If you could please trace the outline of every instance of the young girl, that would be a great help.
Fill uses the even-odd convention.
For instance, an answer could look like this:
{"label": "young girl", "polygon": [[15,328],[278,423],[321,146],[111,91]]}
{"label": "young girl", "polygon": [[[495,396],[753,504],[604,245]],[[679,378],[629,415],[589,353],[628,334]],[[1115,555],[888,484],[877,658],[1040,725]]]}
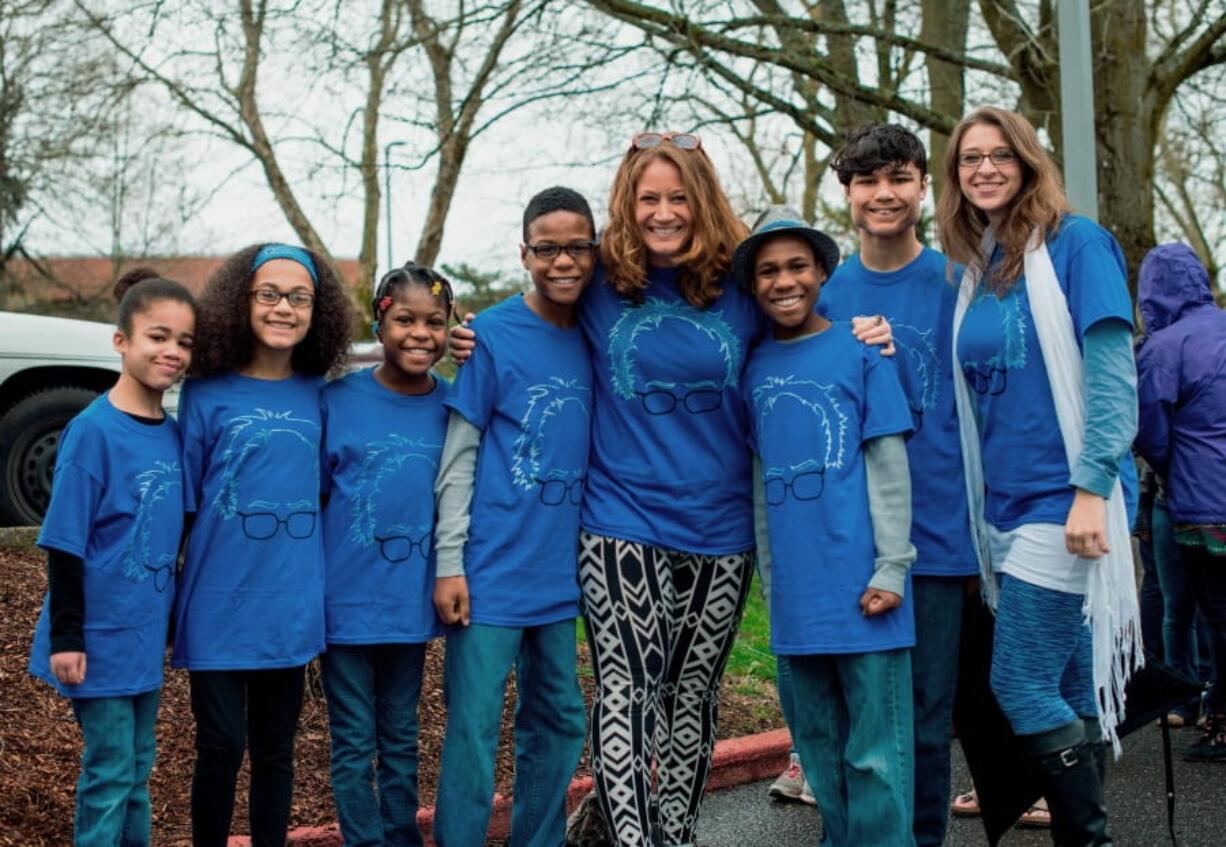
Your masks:
{"label": "young girl", "polygon": [[[333,382],[323,390],[321,403],[324,428],[322,487],[325,497],[323,527],[326,570],[326,633],[328,650],[321,659],[332,739],[331,775],[340,824],[346,846],[420,845],[423,840],[416,824],[418,700],[422,681],[426,642],[440,633],[432,599],[435,577],[433,542],[435,517],[433,489],[447,426],[449,383],[429,373],[444,351],[453,298],[449,281],[428,267],[412,263],[388,273],[377,283],[372,302],[374,331],[383,348],[383,363]],[[372,768],[377,757],[377,793],[372,782]]]}
{"label": "young girl", "polygon": [[187,512],[195,513],[176,604],[176,630],[172,664],[189,669],[197,754],[192,790],[192,824],[194,845],[225,845],[230,828],[236,778],[249,740],[251,761],[250,822],[253,845],[282,845],[286,831],[293,783],[293,745],[303,690],[305,664],[324,648],[323,557],[319,527],[321,422],[319,400],[322,377],[342,360],[350,338],[350,309],[340,281],[329,267],[306,249],[280,244],[251,245],[230,258],[210,278],[201,307],[198,353],[180,403]]}
{"label": "young girl", "polygon": [[85,741],[73,823],[76,844],[150,844],[151,814],[147,783],[155,755],[155,729],[167,628],[174,593],[173,572],[182,533],[184,496],[178,426],[162,410],[162,394],[182,377],[190,362],[196,319],[195,303],[186,288],[141,268],[123,275],[113,289],[120,302],[114,344],[123,361],[119,381],[70,422],[59,443],[51,503],[37,544],[48,552],[50,589],[36,629],[29,670],[70,700]]}

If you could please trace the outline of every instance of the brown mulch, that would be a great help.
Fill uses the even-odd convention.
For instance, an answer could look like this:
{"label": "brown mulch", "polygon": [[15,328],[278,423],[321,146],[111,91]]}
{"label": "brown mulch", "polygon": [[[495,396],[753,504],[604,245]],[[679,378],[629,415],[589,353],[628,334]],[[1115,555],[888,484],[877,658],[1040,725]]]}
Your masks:
{"label": "brown mulch", "polygon": [[[30,643],[45,588],[43,559],[33,552],[0,548],[0,846],[42,847],[71,843],[73,796],[81,746],[80,734],[67,702],[27,672]],[[189,798],[194,736],[186,672],[168,669],[157,726],[158,756],[151,780],[155,844],[189,843]],[[296,773],[292,826],[320,826],[336,820],[329,783],[327,709],[313,664],[296,747]],[[430,645],[420,707],[420,786],[422,806],[433,804],[446,713],[442,693],[442,641]],[[720,702],[719,738],[737,737],[783,726],[774,691],[752,681],[725,680]],[[496,768],[497,791],[509,794],[513,769],[510,721],[515,685],[509,687]],[[234,829],[245,832],[247,765],[243,767],[234,819]],[[594,688],[586,653],[581,646],[580,681],[589,702]],[[587,773],[586,752],[578,773]]]}

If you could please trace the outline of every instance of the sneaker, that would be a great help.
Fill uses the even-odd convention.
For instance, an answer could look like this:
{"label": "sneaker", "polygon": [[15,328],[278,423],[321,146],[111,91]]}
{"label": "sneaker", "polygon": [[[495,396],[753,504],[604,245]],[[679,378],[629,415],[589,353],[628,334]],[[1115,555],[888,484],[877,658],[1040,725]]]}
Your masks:
{"label": "sneaker", "polygon": [[801,800],[806,784],[799,758],[796,754],[792,754],[787,767],[773,783],[768,790],[768,794],[772,799],[784,801]]}
{"label": "sneaker", "polygon": [[807,805],[816,807],[817,803],[816,799],[806,778],[803,782],[803,786],[800,794],[798,798],[800,802]]}
{"label": "sneaker", "polygon": [[1226,714],[1214,714],[1209,716],[1202,738],[1191,747],[1184,755],[1184,760],[1191,762],[1226,762]]}

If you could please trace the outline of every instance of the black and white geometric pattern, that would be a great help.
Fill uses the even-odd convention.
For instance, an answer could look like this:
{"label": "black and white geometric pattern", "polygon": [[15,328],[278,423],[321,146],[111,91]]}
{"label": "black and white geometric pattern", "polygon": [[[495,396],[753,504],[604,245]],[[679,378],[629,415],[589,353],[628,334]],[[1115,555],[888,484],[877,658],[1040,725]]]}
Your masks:
{"label": "black and white geometric pattern", "polygon": [[653,847],[655,832],[666,845],[691,843],[714,747],[719,684],[737,630],[753,567],[753,551],[729,555],[703,555],[669,550],[581,532],[579,565],[585,618],[596,683],[591,725],[591,763],[596,792],[608,827],[622,847]]}

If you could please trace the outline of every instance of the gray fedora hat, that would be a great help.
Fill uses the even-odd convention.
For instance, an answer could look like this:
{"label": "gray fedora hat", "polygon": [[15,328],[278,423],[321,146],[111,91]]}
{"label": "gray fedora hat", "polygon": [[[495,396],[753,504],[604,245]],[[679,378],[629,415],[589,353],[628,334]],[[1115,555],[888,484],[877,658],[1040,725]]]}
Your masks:
{"label": "gray fedora hat", "polygon": [[735,250],[732,258],[730,272],[740,285],[750,288],[753,277],[753,265],[756,255],[764,240],[775,235],[786,234],[802,238],[812,247],[816,259],[823,267],[828,278],[839,264],[839,250],[834,240],[824,233],[808,225],[797,211],[788,206],[776,205],[767,208],[755,222],[751,233]]}

